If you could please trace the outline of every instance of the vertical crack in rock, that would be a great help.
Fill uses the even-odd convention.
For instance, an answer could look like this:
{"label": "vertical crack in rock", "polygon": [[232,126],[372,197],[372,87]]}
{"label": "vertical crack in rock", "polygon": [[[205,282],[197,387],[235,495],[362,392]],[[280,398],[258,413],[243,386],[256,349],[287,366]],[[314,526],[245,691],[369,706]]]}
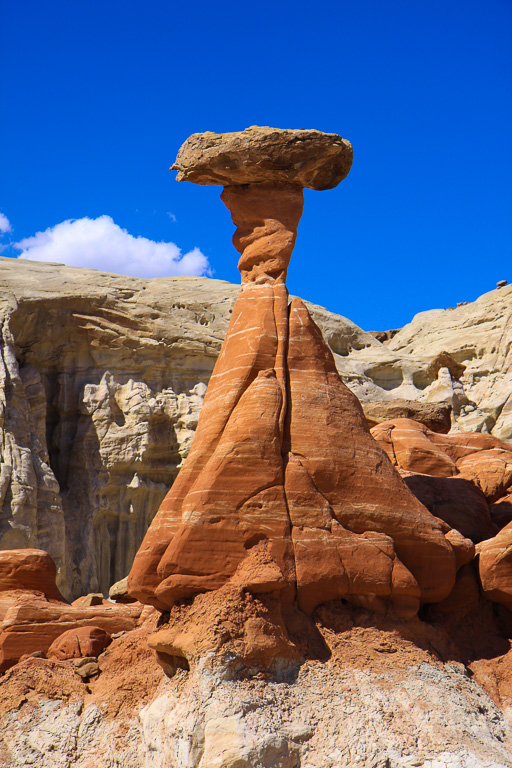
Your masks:
{"label": "vertical crack in rock", "polygon": [[[392,610],[402,616],[414,616],[421,603],[444,599],[453,587],[456,569],[454,551],[439,521],[415,498],[370,433],[360,404],[340,379],[331,352],[302,301],[289,299],[285,279],[303,206],[302,182],[291,168],[286,178],[266,166],[271,150],[266,133],[259,136],[261,157],[252,181],[239,181],[237,163],[233,163],[222,197],[236,227],[233,242],[240,254],[241,289],[220,355],[212,375],[189,456],[148,531],[133,564],[128,582],[131,595],[166,612],[178,601],[232,585],[260,599],[263,594],[276,629],[264,629],[266,619],[261,618],[252,645],[267,636],[266,658],[291,652],[287,632],[297,633],[297,605],[303,618],[324,602],[338,597],[380,612]],[[181,166],[195,169],[183,177],[201,183],[217,183],[202,170],[201,137],[196,136],[180,150]],[[178,640],[176,627],[160,631],[152,643],[159,654],[193,656],[198,640]],[[251,128],[238,144],[255,140]],[[330,161],[315,154],[316,168]],[[211,142],[210,133],[205,136],[205,153]],[[221,136],[214,147],[224,145]]]}

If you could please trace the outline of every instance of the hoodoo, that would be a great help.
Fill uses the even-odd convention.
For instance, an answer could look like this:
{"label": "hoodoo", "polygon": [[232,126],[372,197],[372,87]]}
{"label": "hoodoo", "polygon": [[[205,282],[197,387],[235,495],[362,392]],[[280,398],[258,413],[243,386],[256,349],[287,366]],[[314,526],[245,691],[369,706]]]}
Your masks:
{"label": "hoodoo", "polygon": [[[231,213],[236,229],[233,242],[240,255],[242,290],[233,310],[230,325],[207,391],[196,434],[188,458],[151,525],[135,559],[128,581],[130,595],[167,612],[181,600],[231,585],[242,593],[278,606],[280,634],[276,655],[288,630],[291,638],[298,614],[311,614],[320,603],[339,598],[378,611],[392,611],[401,616],[414,616],[422,602],[442,601],[453,588],[456,567],[464,563],[465,539],[432,515],[411,493],[386,454],[371,435],[358,400],[341,381],[331,353],[303,302],[289,299],[285,279],[303,206],[303,188],[328,189],[337,185],[350,171],[352,146],[339,136],[312,131],[252,127],[238,134],[193,134],[180,150],[175,166],[179,180],[225,185],[221,198]],[[179,654],[175,629],[162,630],[152,641],[162,658]]]}

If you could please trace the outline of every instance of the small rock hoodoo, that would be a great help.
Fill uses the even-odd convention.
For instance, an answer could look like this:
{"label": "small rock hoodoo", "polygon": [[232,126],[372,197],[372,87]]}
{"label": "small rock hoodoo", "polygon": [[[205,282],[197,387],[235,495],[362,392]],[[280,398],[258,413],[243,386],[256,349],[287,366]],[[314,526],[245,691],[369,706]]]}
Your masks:
{"label": "small rock hoodoo", "polygon": [[[371,435],[358,400],[341,381],[331,353],[304,304],[296,298],[290,302],[285,280],[303,205],[303,187],[321,190],[335,187],[350,172],[353,147],[339,136],[312,131],[253,127],[237,134],[194,134],[182,145],[174,167],[180,180],[225,186],[221,196],[237,228],[232,242],[240,254],[241,292],[233,309],[230,325],[209,385],[191,451],[147,533],[134,562],[128,581],[130,595],[167,612],[181,600],[230,586],[278,607],[280,629],[274,633],[276,655],[298,612],[311,615],[319,604],[338,598],[378,611],[391,610],[403,617],[415,616],[421,603],[443,600],[454,586],[456,568],[466,563],[467,540],[436,518],[413,496],[385,453]],[[173,627],[158,633],[151,642],[163,661],[185,654]]]}

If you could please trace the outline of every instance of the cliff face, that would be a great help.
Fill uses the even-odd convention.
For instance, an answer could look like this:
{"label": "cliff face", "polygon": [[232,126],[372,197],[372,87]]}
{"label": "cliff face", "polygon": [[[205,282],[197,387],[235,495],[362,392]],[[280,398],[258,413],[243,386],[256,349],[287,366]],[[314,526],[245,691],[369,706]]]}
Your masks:
{"label": "cliff face", "polygon": [[[0,263],[0,303],[2,338],[0,379],[2,426],[0,549],[33,547],[47,550],[58,564],[58,584],[67,598],[93,591],[107,592],[110,585],[127,574],[140,542],[190,447],[207,384],[225,334],[239,288],[223,281],[195,278],[143,280],[65,266],[1,258]],[[334,352],[348,353],[349,349],[380,345],[371,336],[343,318],[313,306],[312,313]]]}
{"label": "cliff face", "polygon": [[481,295],[475,302],[461,304],[455,308],[435,309],[420,313],[391,339],[375,347],[352,352],[338,364],[345,382],[361,400],[393,400],[401,398],[427,403],[445,402],[452,405],[452,431],[490,433],[501,440],[512,441],[512,284]]}

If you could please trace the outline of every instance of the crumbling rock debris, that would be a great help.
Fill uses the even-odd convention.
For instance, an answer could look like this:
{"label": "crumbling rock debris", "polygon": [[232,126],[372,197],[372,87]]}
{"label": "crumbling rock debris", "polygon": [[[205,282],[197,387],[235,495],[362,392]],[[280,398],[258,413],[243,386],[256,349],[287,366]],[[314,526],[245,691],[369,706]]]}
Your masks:
{"label": "crumbling rock debris", "polygon": [[84,657],[73,660],[73,666],[76,673],[82,678],[86,680],[99,674],[100,670],[96,657],[92,656],[88,657]]}

